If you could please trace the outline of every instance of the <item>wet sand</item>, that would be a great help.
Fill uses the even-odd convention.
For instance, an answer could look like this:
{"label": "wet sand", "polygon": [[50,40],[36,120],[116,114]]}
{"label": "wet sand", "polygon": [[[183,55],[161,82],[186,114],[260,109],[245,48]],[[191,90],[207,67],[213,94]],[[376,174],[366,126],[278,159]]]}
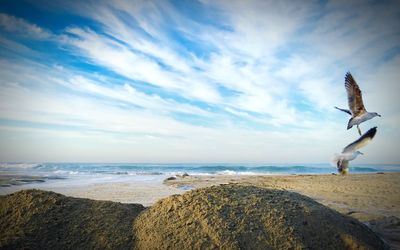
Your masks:
{"label": "wet sand", "polygon": [[79,179],[56,178],[52,178],[37,176],[29,176],[14,174],[0,175],[0,195],[7,195],[19,191],[29,189],[37,189],[59,193],[68,196],[78,198],[86,198],[96,200],[111,201],[125,203],[137,203],[146,206],[150,206],[160,199],[165,198],[171,195],[185,192],[184,190],[171,186],[163,185],[164,176],[148,177],[145,179],[135,177],[131,178],[124,178],[110,181],[92,178],[91,180]]}
{"label": "wet sand", "polygon": [[183,190],[173,187],[155,183],[153,184],[148,183],[139,185],[135,183],[122,182],[120,183],[115,183],[94,184],[84,187],[78,186],[69,188],[66,190],[62,190],[62,188],[49,188],[48,190],[64,194],[64,195],[81,198],[86,198],[96,200],[104,200],[125,203],[137,203],[146,206],[152,206],[156,201],[174,194],[180,194],[184,192]]}

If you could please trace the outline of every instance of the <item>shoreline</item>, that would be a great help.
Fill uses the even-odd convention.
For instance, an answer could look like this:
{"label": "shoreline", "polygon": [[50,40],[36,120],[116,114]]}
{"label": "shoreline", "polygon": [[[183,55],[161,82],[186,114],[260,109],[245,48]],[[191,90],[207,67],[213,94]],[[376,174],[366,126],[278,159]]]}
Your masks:
{"label": "shoreline", "polygon": [[121,178],[111,179],[103,176],[97,177],[90,176],[90,178],[81,177],[65,178],[58,178],[38,176],[32,176],[13,174],[0,176],[0,195],[5,195],[28,189],[36,189],[55,192],[68,196],[76,198],[86,198],[94,200],[109,201],[125,203],[132,203],[141,204],[145,206],[150,206],[160,199],[176,194],[182,194],[184,190],[164,185],[163,182],[166,176],[121,176]]}

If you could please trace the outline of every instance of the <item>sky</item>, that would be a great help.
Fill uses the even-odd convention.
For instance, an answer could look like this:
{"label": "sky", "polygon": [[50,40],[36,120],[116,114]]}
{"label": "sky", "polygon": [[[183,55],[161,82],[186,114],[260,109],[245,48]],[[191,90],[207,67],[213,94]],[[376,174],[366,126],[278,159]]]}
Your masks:
{"label": "sky", "polygon": [[365,154],[356,159],[354,163],[400,163],[400,90],[400,3],[396,1],[226,1],[222,0],[176,1],[154,1],[116,0],[100,1],[2,0],[0,4],[0,162],[84,162],[215,163],[327,163],[348,144],[359,137],[356,128],[346,130],[349,115],[332,108],[336,106],[347,108],[347,98],[344,86],[344,76],[349,70],[361,88],[366,109],[382,115],[360,125],[363,132],[374,126],[378,127],[377,135],[371,143],[361,150]]}

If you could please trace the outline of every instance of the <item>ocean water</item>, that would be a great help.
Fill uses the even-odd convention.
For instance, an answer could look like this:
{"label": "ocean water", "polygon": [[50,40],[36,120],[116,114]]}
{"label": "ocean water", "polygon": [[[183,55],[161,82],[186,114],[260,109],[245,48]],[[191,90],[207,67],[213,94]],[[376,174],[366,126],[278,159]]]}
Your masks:
{"label": "ocean water", "polygon": [[[214,164],[167,164],[109,163],[0,163],[0,195],[11,193],[22,189],[35,188],[43,189],[62,193],[72,188],[79,188],[108,183],[126,183],[130,185],[136,185],[135,189],[144,187],[153,188],[156,190],[163,186],[163,180],[170,176],[181,175],[185,173],[192,175],[281,175],[304,174],[327,174],[336,173],[336,168],[329,164]],[[400,164],[388,165],[375,165],[360,164],[350,166],[350,173],[400,172]]]}
{"label": "ocean water", "polygon": [[[328,174],[336,172],[336,168],[329,164],[160,164],[128,163],[121,164],[119,163],[0,163],[0,174],[15,173],[15,174],[66,178],[77,176],[87,176],[96,177],[109,176],[135,176],[164,175],[168,176],[186,173],[193,175],[272,175],[299,174]],[[350,167],[350,173],[365,173],[388,172],[400,172],[400,164],[370,164],[355,164]]]}

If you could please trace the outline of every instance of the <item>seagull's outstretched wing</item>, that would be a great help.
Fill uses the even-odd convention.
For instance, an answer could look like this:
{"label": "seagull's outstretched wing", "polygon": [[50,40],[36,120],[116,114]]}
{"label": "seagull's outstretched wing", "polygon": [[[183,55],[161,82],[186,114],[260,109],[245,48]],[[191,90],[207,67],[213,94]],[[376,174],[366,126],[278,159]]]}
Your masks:
{"label": "seagull's outstretched wing", "polygon": [[342,109],[335,106],[334,108],[335,108],[346,113],[350,115],[352,115],[350,111],[346,109]]}
{"label": "seagull's outstretched wing", "polygon": [[347,93],[348,101],[348,105],[353,117],[357,116],[365,112],[366,112],[363,102],[362,98],[362,94],[360,89],[350,72],[348,72],[345,77],[345,86]]}
{"label": "seagull's outstretched wing", "polygon": [[358,139],[347,146],[343,149],[342,153],[349,153],[353,152],[366,145],[373,139],[377,131],[377,127],[374,127],[370,129],[365,133]]}

